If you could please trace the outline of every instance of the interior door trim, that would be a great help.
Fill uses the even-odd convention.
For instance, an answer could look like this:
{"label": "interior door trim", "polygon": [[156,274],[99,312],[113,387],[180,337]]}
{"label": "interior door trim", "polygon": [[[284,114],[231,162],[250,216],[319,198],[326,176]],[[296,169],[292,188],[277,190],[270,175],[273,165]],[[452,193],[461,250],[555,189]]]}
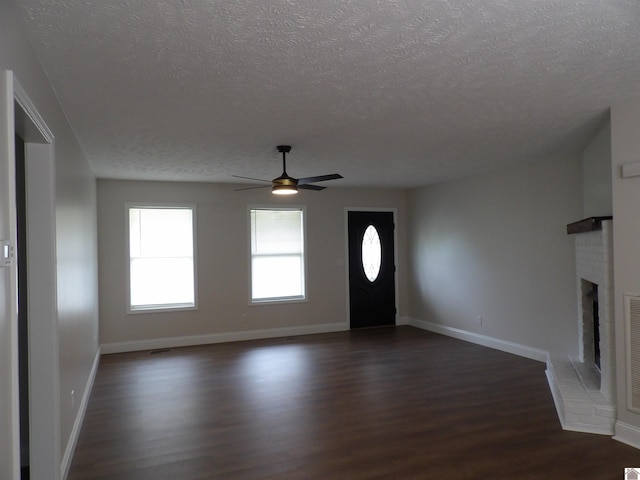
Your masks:
{"label": "interior door trim", "polygon": [[45,478],[55,480],[65,475],[64,468],[61,464],[61,437],[60,380],[58,330],[56,251],[56,221],[55,210],[56,200],[54,135],[17,79],[13,78],[13,86],[15,131],[25,140],[27,232],[27,261],[29,328],[30,455],[30,474],[33,479]]}

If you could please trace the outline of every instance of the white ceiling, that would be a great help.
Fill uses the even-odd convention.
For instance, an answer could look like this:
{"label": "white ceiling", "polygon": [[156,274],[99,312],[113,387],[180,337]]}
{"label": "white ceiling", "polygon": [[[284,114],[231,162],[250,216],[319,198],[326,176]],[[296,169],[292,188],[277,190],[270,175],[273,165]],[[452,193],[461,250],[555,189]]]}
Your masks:
{"label": "white ceiling", "polygon": [[634,0],[13,0],[22,8],[26,30],[87,156],[99,178],[114,178],[230,182],[233,174],[270,179],[281,173],[277,144],[292,144],[293,150],[287,158],[289,175],[300,177],[338,172],[346,178],[324,185],[413,187],[484,171],[548,154],[579,151],[602,123],[610,105],[640,93],[640,8]]}

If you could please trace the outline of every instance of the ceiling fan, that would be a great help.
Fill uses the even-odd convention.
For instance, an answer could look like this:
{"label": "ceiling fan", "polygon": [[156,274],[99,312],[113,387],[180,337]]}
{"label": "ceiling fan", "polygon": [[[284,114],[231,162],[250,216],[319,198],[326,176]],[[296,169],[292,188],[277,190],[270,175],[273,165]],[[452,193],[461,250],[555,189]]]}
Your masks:
{"label": "ceiling fan", "polygon": [[[287,145],[278,145],[277,150],[282,154],[283,172],[280,176],[272,180],[267,180],[241,176],[233,175],[233,177],[238,178],[270,183],[272,188],[272,193],[281,195],[296,194],[298,189],[315,190],[324,190],[326,187],[314,185],[313,183],[344,178],[339,174],[331,174],[311,177],[299,178],[297,179],[289,176],[286,171],[286,154],[291,151],[291,146]],[[268,187],[269,185],[251,187],[236,189],[236,191],[255,189]]]}

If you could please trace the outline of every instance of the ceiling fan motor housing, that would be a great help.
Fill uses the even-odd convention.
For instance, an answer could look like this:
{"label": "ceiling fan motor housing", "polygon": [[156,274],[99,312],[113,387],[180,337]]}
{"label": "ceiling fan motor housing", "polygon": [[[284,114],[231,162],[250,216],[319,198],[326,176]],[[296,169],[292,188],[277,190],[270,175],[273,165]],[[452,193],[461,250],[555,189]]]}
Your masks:
{"label": "ceiling fan motor housing", "polygon": [[277,178],[272,181],[273,184],[281,185],[286,186],[297,186],[298,184],[298,180],[289,176],[285,174]]}

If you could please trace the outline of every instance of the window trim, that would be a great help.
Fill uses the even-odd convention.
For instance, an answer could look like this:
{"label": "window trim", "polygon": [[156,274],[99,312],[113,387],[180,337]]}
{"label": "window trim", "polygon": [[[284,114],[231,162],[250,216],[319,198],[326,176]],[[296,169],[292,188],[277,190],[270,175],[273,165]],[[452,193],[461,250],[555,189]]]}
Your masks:
{"label": "window trim", "polygon": [[[138,202],[125,202],[125,231],[126,253],[125,257],[126,267],[126,313],[134,315],[152,313],[177,312],[198,310],[198,283],[197,240],[197,208],[195,203],[174,203]],[[193,253],[193,272],[194,298],[193,305],[187,304],[178,304],[140,307],[136,308],[132,308],[131,301],[131,274],[130,269],[131,265],[130,242],[130,208],[151,209],[191,209],[192,213],[192,231]]]}
{"label": "window trim", "polygon": [[[277,205],[251,204],[247,206],[247,221],[248,233],[247,237],[248,255],[248,305],[251,306],[303,303],[308,302],[308,296],[307,241],[307,214],[305,205],[291,205],[283,206]],[[264,299],[253,299],[253,274],[252,231],[251,212],[254,210],[285,211],[298,211],[302,212],[302,240],[303,244],[302,253],[302,263],[303,273],[302,277],[303,285],[303,296],[297,296],[275,297]]]}

